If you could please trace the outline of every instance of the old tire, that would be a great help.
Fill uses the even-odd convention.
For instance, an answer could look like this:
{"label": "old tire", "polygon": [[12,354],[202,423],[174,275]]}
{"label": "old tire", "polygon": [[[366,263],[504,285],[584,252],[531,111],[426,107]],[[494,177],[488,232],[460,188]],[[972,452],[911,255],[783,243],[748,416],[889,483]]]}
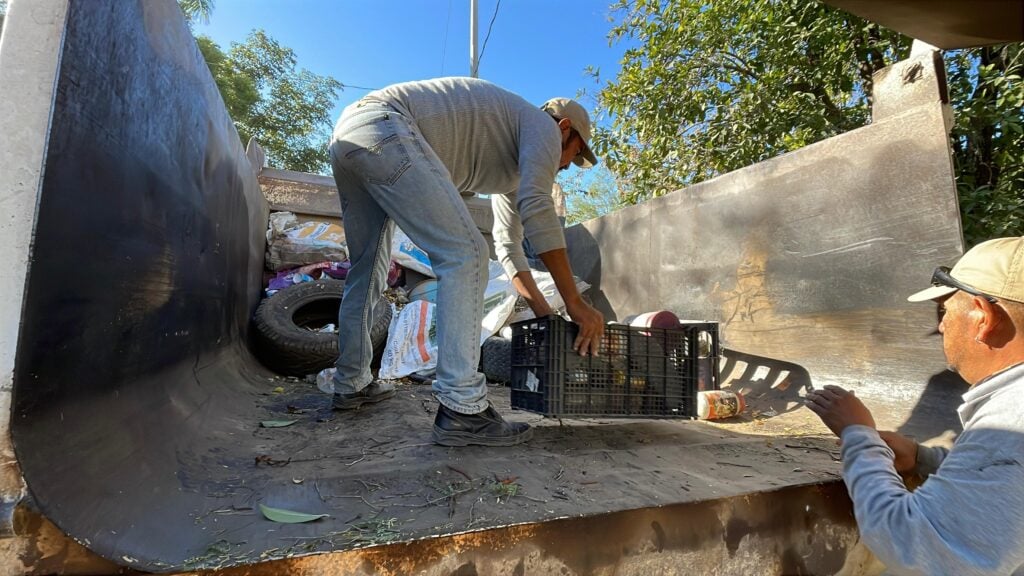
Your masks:
{"label": "old tire", "polygon": [[508,385],[511,381],[511,340],[498,336],[492,336],[485,340],[481,348],[481,371],[489,381]]}
{"label": "old tire", "polygon": [[[341,280],[320,280],[289,286],[266,299],[258,306],[254,319],[254,344],[258,359],[269,368],[283,375],[303,376],[316,373],[335,364],[339,351],[337,333],[317,332],[316,329],[337,321],[345,283]],[[393,308],[383,297],[375,308],[371,336],[375,352],[383,348],[386,341]]]}

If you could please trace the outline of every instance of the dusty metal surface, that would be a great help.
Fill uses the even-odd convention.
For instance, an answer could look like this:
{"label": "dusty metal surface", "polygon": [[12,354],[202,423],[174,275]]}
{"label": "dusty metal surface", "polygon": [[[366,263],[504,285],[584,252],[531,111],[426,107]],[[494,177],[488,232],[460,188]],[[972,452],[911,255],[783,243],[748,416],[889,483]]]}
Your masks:
{"label": "dusty metal surface", "polygon": [[[851,387],[871,403],[881,424],[924,436],[957,426],[954,409],[963,390],[945,369],[933,306],[906,303],[906,296],[927,284],[935,265],[952,263],[962,252],[959,214],[937,73],[924,69],[916,81],[900,85],[914,93],[916,106],[865,127],[567,230],[573,269],[594,286],[595,301],[610,318],[665,307],[688,319],[721,321],[725,348],[757,359],[754,363],[770,371],[772,363],[788,363],[807,373],[806,383],[817,386],[830,383]],[[723,374],[723,379],[759,380],[740,363],[738,374]],[[933,96],[921,103],[922,83],[932,83],[924,92]],[[934,66],[934,60],[926,55],[918,63]]]}
{"label": "dusty metal surface", "polygon": [[772,575],[783,574],[837,574],[846,567],[849,575],[867,572],[851,570],[848,561],[858,539],[845,489],[839,481],[824,485],[786,489],[712,501],[610,513],[586,518],[573,518],[527,524],[351,551],[282,560],[215,573],[224,576],[258,576],[284,574],[298,576],[419,574],[425,576],[522,575],[533,574],[568,576],[584,575],[717,574]]}
{"label": "dusty metal surface", "polygon": [[822,0],[826,3],[914,38],[920,39],[943,49],[961,48],[1024,40],[1024,1],[1015,0]]}
{"label": "dusty metal surface", "polygon": [[[37,509],[81,545],[124,567],[171,572],[188,566],[228,566],[290,555],[349,549],[382,539],[413,540],[568,517],[678,504],[836,479],[839,470],[828,440],[793,438],[792,447],[693,423],[571,421],[564,426],[534,417],[539,432],[529,445],[510,450],[442,449],[428,440],[435,404],[426,392],[408,388],[378,411],[336,414],[311,384],[273,379],[250,356],[245,345],[249,319],[259,292],[267,208],[254,173],[174,0],[76,0],[70,3],[28,255],[28,283],[15,348],[13,445]],[[39,535],[48,524],[25,523],[29,542],[22,558],[36,569],[55,564],[79,546],[49,543],[54,564],[43,564]],[[310,525],[277,525],[259,515],[257,505],[323,511],[331,516]],[[301,421],[281,430],[259,428],[261,420],[293,418]],[[494,400],[507,412],[507,391],[494,389]]]}
{"label": "dusty metal surface", "polygon": [[[164,547],[187,549],[180,525],[172,520],[187,498],[203,500],[202,494],[181,495],[177,458],[209,437],[231,433],[232,416],[224,407],[238,401],[237,389],[258,369],[244,349],[249,317],[259,295],[267,209],[231,121],[174,1],[15,1],[4,32],[4,42],[16,37],[23,22],[48,22],[57,29],[39,32],[46,40],[32,39],[41,50],[58,38],[64,49],[17,62],[27,75],[60,69],[51,93],[34,91],[34,81],[15,86],[44,105],[47,115],[21,144],[30,149],[45,134],[45,152],[12,177],[24,180],[24,206],[36,212],[23,220],[4,233],[30,252],[8,262],[27,264],[24,306],[10,311],[17,320],[5,319],[5,330],[17,330],[14,367],[12,435],[17,457],[32,497],[45,515],[80,542],[120,564],[133,564],[135,556],[156,558]],[[20,295],[23,287],[12,281],[11,294]],[[67,26],[59,15],[66,8]]]}
{"label": "dusty metal surface", "polygon": [[[343,558],[353,573],[415,568],[438,574],[509,573],[652,573],[674,564],[682,574],[719,564],[736,573],[831,572],[854,538],[831,439],[807,436],[768,437],[691,422],[556,422],[516,413],[539,427],[532,443],[511,450],[443,449],[428,441],[435,404],[426,392],[408,386],[380,409],[337,415],[311,384],[271,378],[252,358],[245,347],[250,315],[259,295],[267,204],[208,71],[173,0],[73,0],[66,19],[39,20],[64,31],[62,51],[47,43],[39,67],[59,71],[50,96],[40,84],[30,93],[48,104],[31,111],[51,130],[22,161],[26,180],[16,206],[32,225],[3,229],[19,271],[4,280],[15,293],[28,277],[23,303],[4,308],[4,327],[15,346],[11,429],[17,459],[36,507],[63,532],[116,564],[154,571],[266,562],[291,554],[337,553],[290,564],[296,570],[331,570],[327,562]],[[962,249],[939,103],[908,110],[857,132],[573,229],[570,239],[575,265],[597,287],[597,303],[616,316],[667,306],[690,318],[724,321],[730,384],[763,388],[768,407],[778,393],[779,418],[797,414],[792,393],[823,382],[856,383],[869,399],[887,401],[900,421],[934,423],[932,410],[948,401],[948,388],[923,386],[928,374],[940,373],[938,343],[929,335],[934,311],[903,305],[902,297]],[[17,560],[64,571],[83,549],[62,542],[40,517],[22,525],[30,542]],[[331,514],[313,524],[276,525],[255,511],[258,504]],[[59,0],[15,3],[7,26],[15,26],[19,7],[59,10]],[[260,429],[261,419],[296,419],[288,428]],[[392,540],[409,542],[384,549],[346,551]],[[497,387],[492,398],[507,412],[507,392]],[[823,501],[809,485],[830,481]],[[795,486],[805,488],[775,496],[758,493]],[[626,549],[595,548],[618,537]]]}

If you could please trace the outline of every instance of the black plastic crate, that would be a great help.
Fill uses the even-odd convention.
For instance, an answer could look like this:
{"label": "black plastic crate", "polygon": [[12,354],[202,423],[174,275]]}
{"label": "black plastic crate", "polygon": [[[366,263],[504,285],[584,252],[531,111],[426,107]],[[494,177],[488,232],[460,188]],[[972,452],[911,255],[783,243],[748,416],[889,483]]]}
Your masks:
{"label": "black plastic crate", "polygon": [[511,374],[511,402],[513,407],[552,417],[609,417],[696,418],[696,394],[700,389],[718,389],[719,338],[717,322],[685,322],[679,328],[665,329],[610,324],[606,326],[599,356],[580,356],[571,348],[579,329],[577,325],[556,315],[512,324]]}

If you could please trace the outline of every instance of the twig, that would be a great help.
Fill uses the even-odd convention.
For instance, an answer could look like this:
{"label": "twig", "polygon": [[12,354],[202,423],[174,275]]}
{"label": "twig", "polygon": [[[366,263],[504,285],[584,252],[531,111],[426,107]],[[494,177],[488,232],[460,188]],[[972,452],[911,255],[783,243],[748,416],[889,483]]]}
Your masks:
{"label": "twig", "polygon": [[734,463],[722,461],[716,461],[717,464],[734,466],[738,467],[751,468],[754,466],[749,465]]}
{"label": "twig", "polygon": [[540,503],[544,503],[545,504],[549,502],[549,501],[536,498],[529,496],[525,494],[518,494],[518,496],[520,496],[529,500]]}
{"label": "twig", "polygon": [[796,445],[786,444],[783,446],[790,448],[810,450],[815,450],[819,451],[824,452],[829,455],[832,459],[837,461],[840,460],[836,452],[823,448],[815,446],[803,445]]}
{"label": "twig", "polygon": [[305,537],[279,537],[279,539],[286,540],[316,540],[321,539],[325,540],[333,537],[339,535],[343,534],[343,532],[331,532],[324,535]]}
{"label": "twig", "polygon": [[451,470],[461,475],[471,482],[473,481],[473,478],[465,472],[449,464],[449,465],[446,466]]}
{"label": "twig", "polygon": [[438,498],[430,500],[422,504],[393,504],[392,506],[400,507],[419,508],[423,508],[431,506],[435,504],[456,496],[462,494],[475,490],[478,487],[471,487],[466,489],[455,491]]}
{"label": "twig", "polygon": [[[373,482],[367,482],[360,479],[356,479],[356,481],[360,482],[368,492],[373,492],[377,490],[383,489],[383,485]],[[369,487],[373,486],[374,488]]]}
{"label": "twig", "polygon": [[388,451],[395,451],[408,448],[420,447],[429,446],[435,446],[435,443],[421,443],[419,444],[414,444],[399,446],[391,449]]}
{"label": "twig", "polygon": [[381,508],[367,501],[363,496],[359,495],[331,495],[330,498],[349,498],[358,499],[368,506],[376,510],[380,510]]}
{"label": "twig", "polygon": [[316,491],[322,502],[326,502],[327,500],[323,495],[319,488],[318,481],[314,481],[314,486]]}

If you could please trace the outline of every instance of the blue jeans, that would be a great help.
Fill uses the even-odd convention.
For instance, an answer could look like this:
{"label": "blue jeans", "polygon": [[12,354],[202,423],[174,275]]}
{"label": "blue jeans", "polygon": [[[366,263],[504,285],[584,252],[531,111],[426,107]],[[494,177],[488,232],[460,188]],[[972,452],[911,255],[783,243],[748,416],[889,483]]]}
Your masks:
{"label": "blue jeans", "polygon": [[443,164],[411,121],[384,103],[363,100],[347,107],[336,125],[330,147],[333,172],[341,200],[343,220],[351,264],[339,314],[340,353],[336,364],[335,391],[342,393],[358,392],[371,382],[372,345],[369,337],[373,309],[385,286],[395,223],[427,254],[438,281],[437,307],[435,316],[438,342],[438,362],[433,390],[439,402],[455,412],[477,414],[488,407],[485,377],[477,371],[480,352],[479,340],[484,292],[487,282],[488,248]]}

